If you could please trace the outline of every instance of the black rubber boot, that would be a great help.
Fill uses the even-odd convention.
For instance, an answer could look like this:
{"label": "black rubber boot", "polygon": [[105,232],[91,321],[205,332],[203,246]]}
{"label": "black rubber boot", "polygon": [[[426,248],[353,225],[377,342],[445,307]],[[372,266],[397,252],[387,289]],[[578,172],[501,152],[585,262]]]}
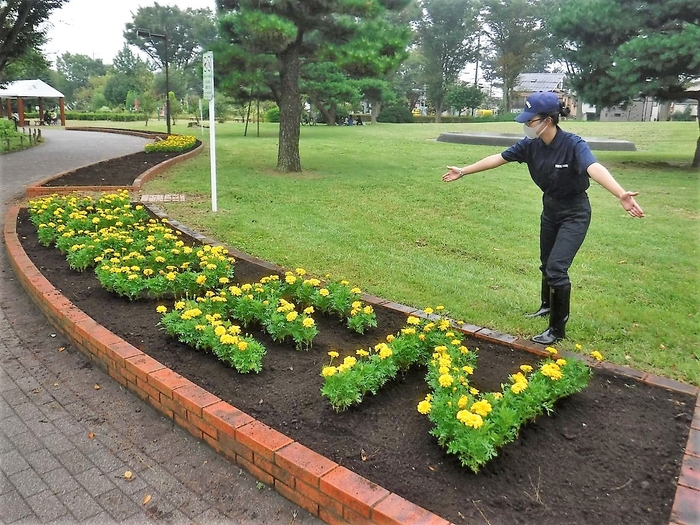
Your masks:
{"label": "black rubber boot", "polygon": [[550,345],[566,337],[565,328],[567,322],[569,318],[570,305],[571,285],[563,287],[552,287],[550,320],[549,327],[541,334],[532,338],[532,341],[545,345]]}
{"label": "black rubber boot", "polygon": [[542,275],[541,294],[541,304],[539,308],[536,312],[529,314],[524,315],[527,318],[534,318],[544,316],[549,314],[550,312],[551,289],[547,281],[547,277],[544,275]]}

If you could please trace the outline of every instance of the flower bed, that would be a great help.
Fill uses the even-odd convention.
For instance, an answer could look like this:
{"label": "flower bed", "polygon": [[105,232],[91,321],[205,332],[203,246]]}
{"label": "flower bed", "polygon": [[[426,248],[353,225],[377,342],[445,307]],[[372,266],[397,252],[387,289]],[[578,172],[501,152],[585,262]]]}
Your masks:
{"label": "flower bed", "polygon": [[[372,308],[359,300],[361,291],[345,282],[323,284],[319,279],[307,278],[303,269],[287,273],[284,280],[272,275],[252,285],[228,286],[233,276],[233,260],[222,247],[191,247],[178,239],[179,231],[170,229],[165,221],[152,220],[140,205],[131,206],[127,191],[103,195],[99,198],[55,195],[30,202],[32,221],[37,227],[40,241],[47,246],[53,243],[65,254],[72,268],[82,271],[94,264],[97,277],[104,288],[131,299],[143,296],[180,298],[171,311],[160,304],[161,324],[170,334],[194,348],[205,348],[240,372],[261,372],[265,346],[249,335],[243,334],[237,320],[245,327],[258,322],[276,342],[291,338],[298,349],[309,348],[318,331],[311,315],[316,311],[347,317],[348,327],[360,333],[377,325]],[[428,367],[427,381],[433,391],[418,406],[419,413],[430,414],[437,442],[475,472],[496,455],[498,448],[518,437],[520,426],[545,411],[552,412],[554,401],[585,388],[592,372],[581,360],[548,359],[535,370],[530,365],[510,377],[511,384],[496,392],[481,394],[468,382],[476,364],[476,354],[463,345],[441,305],[440,314],[422,319],[411,315],[398,335],[389,334],[385,342],[344,357],[342,364],[322,367],[321,375],[326,379],[321,392],[337,411],[361,402],[367,393],[376,394],[384,384],[417,363]],[[293,299],[303,305],[300,313]],[[341,355],[333,350],[331,360]]]}

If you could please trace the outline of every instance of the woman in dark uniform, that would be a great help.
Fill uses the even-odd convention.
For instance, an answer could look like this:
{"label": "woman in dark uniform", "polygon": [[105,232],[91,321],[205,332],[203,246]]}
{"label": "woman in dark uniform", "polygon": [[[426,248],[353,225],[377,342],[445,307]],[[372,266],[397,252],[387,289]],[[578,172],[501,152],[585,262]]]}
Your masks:
{"label": "woman in dark uniform", "polygon": [[526,137],[502,153],[489,156],[466,167],[447,166],[449,171],[441,178],[446,182],[455,181],[463,176],[494,168],[513,161],[527,164],[532,179],[543,192],[543,209],[540,222],[540,253],[542,280],[540,308],[528,317],[550,316],[548,329],[531,340],[548,346],[565,337],[565,326],[569,316],[571,286],[568,270],[586,235],[592,217],[587,192],[590,177],[618,198],[623,208],[633,217],[641,218],[645,215],[634,198],[638,193],[626,191],[619,185],[607,169],[598,162],[585,141],[576,135],[563,131],[558,125],[560,115],[568,116],[568,108],[564,108],[554,92],[537,92],[527,98],[524,111],[514,119],[523,124]]}

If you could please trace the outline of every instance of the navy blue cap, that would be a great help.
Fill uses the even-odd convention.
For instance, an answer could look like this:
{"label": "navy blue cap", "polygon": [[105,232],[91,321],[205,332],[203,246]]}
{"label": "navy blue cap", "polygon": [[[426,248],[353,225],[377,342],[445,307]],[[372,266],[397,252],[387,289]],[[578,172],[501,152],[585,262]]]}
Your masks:
{"label": "navy blue cap", "polygon": [[527,98],[523,112],[522,112],[516,116],[515,121],[522,123],[527,122],[537,115],[540,114],[549,114],[559,112],[561,106],[558,96],[552,92],[544,92],[540,91],[534,93]]}

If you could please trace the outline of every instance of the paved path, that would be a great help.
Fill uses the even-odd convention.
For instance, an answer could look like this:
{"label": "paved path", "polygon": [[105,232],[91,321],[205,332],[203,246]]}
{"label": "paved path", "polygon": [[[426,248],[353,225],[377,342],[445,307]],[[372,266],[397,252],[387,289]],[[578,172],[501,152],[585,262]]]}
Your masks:
{"label": "paved path", "polygon": [[[3,246],[0,252],[0,523],[25,524],[44,523],[67,524],[155,523],[248,524],[318,524],[322,522],[285,499],[189,435],[96,368],[49,325],[16,281]],[[58,130],[45,130],[46,143],[32,149],[0,157],[0,222],[4,223],[9,204],[22,198],[24,186],[31,181],[88,164],[141,150],[147,140],[124,135]],[[131,481],[124,478],[127,471],[132,473]]]}

